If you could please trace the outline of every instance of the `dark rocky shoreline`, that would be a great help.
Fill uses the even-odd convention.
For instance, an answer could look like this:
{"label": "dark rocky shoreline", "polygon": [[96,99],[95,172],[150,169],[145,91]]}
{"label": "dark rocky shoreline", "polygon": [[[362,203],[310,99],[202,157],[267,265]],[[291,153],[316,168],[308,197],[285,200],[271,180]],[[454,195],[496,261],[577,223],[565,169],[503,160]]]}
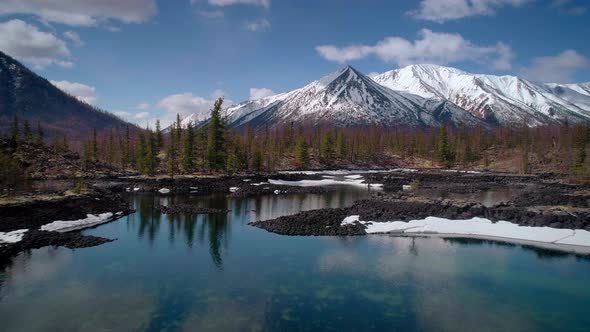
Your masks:
{"label": "dark rocky shoreline", "polygon": [[[376,193],[372,198],[355,202],[351,207],[340,209],[323,209],[303,212],[270,220],[254,222],[250,225],[275,233],[287,235],[365,235],[364,226],[359,224],[341,226],[342,221],[346,216],[359,215],[361,220],[370,220],[376,222],[417,220],[431,216],[452,219],[469,219],[475,217],[487,218],[493,222],[504,220],[524,226],[544,226],[557,228],[590,230],[590,186],[586,184],[570,184],[563,180],[549,175],[539,176],[526,176],[432,171],[424,172],[375,173],[365,176],[375,182],[383,182],[386,193]],[[472,193],[485,192],[491,189],[507,187],[517,192],[514,196],[491,206],[485,206],[474,200],[455,198],[436,198],[420,195],[425,191],[443,191],[448,193],[462,195]],[[421,190],[404,191],[403,187],[411,184]]]}
{"label": "dark rocky shoreline", "polygon": [[[428,170],[417,172],[364,173],[365,181],[384,184],[385,193],[378,193],[369,199],[357,201],[349,208],[312,210],[271,220],[255,222],[251,225],[276,233],[288,235],[366,235],[363,224],[340,226],[345,216],[360,215],[362,220],[384,221],[421,219],[430,216],[444,217],[450,219],[466,219],[478,216],[493,220],[507,220],[521,225],[560,228],[590,229],[590,185],[570,184],[565,180],[550,175],[528,176],[450,172]],[[268,184],[269,179],[294,181],[323,179],[319,174],[285,174],[208,177],[151,178],[133,177],[88,180],[89,193],[83,195],[55,196],[50,199],[32,200],[0,205],[0,232],[8,232],[21,229],[30,229],[19,243],[0,245],[0,257],[7,257],[24,250],[51,245],[79,248],[102,244],[113,240],[82,235],[80,231],[63,233],[40,231],[42,225],[58,220],[75,220],[85,218],[87,214],[98,214],[108,212],[120,212],[125,215],[133,212],[124,196],[133,193],[156,192],[164,187],[170,191],[162,195],[186,194],[195,195],[222,194],[232,197],[248,197],[273,194],[314,193],[320,194],[333,189],[326,187],[305,187]],[[519,193],[505,202],[486,207],[477,201],[452,198],[436,198],[423,196],[420,192],[443,191],[453,194],[481,193],[491,189],[508,187]],[[176,204],[157,207],[162,213],[177,214],[228,213],[224,210],[197,207],[189,204]],[[420,190],[402,190],[409,185]]]}

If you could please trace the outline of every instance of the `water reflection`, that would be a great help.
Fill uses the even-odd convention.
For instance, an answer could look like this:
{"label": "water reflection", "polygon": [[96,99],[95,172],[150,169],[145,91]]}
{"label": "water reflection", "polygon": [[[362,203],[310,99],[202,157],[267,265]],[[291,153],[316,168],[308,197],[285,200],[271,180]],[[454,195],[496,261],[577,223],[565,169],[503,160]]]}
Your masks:
{"label": "water reflection", "polygon": [[[590,317],[584,313],[590,303],[590,290],[587,286],[590,263],[568,256],[548,255],[537,250],[482,240],[426,238],[401,238],[386,236],[348,237],[284,237],[248,226],[248,222],[316,208],[345,206],[368,195],[367,191],[359,190],[317,195],[278,195],[234,200],[224,197],[130,195],[137,213],[84,233],[119,239],[106,245],[73,251],[65,248],[43,248],[21,254],[0,270],[0,318],[2,330],[13,331],[93,330],[146,331],[325,331],[358,330],[367,331],[400,330],[407,331],[582,330],[590,325]],[[226,213],[171,216],[159,213],[156,205],[190,204],[230,211]]]}

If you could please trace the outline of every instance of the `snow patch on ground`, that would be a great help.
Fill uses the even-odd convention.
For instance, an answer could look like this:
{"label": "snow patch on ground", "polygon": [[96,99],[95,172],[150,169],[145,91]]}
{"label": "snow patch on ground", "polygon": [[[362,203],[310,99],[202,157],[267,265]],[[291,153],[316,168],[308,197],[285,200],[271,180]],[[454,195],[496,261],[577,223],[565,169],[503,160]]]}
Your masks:
{"label": "snow patch on ground", "polygon": [[345,218],[341,224],[343,226],[353,224],[357,222],[366,226],[366,233],[370,234],[381,233],[392,233],[412,235],[413,234],[446,234],[471,236],[500,238],[557,244],[584,246],[590,246],[590,232],[583,230],[561,229],[546,227],[540,227],[522,226],[504,221],[499,221],[495,223],[487,219],[477,217],[466,220],[453,220],[435,217],[429,217],[420,220],[383,222],[360,221],[358,215],[353,215]]}
{"label": "snow patch on ground", "polygon": [[17,243],[17,242],[21,241],[23,237],[28,230],[29,229],[20,229],[22,230],[17,230],[9,232],[0,232],[0,245]]}
{"label": "snow patch on ground", "polygon": [[[111,221],[114,215],[111,211],[106,213],[98,214],[99,215],[87,214],[86,218],[82,219],[65,221],[58,220],[48,224],[41,226],[40,230],[44,231],[67,232],[86,228],[95,226],[104,223]],[[116,215],[120,217],[121,213],[118,213]]]}
{"label": "snow patch on ground", "polygon": [[239,189],[239,187],[231,187],[230,186],[229,191],[233,193],[238,191]]}
{"label": "snow patch on ground", "polygon": [[359,179],[363,178],[363,176],[359,174],[356,174],[352,175],[346,175],[345,178],[350,179]]}
{"label": "snow patch on ground", "polygon": [[[341,180],[331,179],[322,179],[320,180],[303,180],[297,181],[275,180],[269,180],[270,184],[277,185],[299,186],[303,187],[318,186],[343,185],[350,185],[367,187],[369,184],[363,183],[364,179],[345,179]],[[379,187],[384,186],[381,184],[370,184],[371,188],[372,187]]]}
{"label": "snow patch on ground", "polygon": [[170,189],[166,188],[162,188],[157,191],[162,194],[166,194],[170,193]]}

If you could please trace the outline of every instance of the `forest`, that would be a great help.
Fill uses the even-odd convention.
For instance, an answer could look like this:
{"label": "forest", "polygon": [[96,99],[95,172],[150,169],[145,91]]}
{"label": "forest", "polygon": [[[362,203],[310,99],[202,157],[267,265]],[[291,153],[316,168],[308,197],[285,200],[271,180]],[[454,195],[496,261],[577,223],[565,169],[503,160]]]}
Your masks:
{"label": "forest", "polygon": [[[115,129],[105,132],[93,131],[91,138],[83,142],[78,150],[72,147],[67,136],[48,140],[44,138],[43,123],[38,123],[34,129],[29,122],[14,118],[11,128],[5,139],[15,145],[24,142],[50,146],[55,153],[64,153],[73,149],[78,151],[83,165],[98,161],[113,167],[135,171],[147,176],[164,175],[171,176],[201,173],[272,172],[279,170],[353,168],[385,168],[400,167],[469,169],[518,172],[522,174],[541,173],[557,173],[586,178],[590,173],[590,167],[587,155],[590,142],[590,124],[568,124],[531,128],[524,125],[511,127],[473,128],[446,126],[438,128],[388,128],[377,126],[358,128],[336,128],[328,126],[308,126],[294,123],[274,128],[253,128],[231,129],[226,127],[223,114],[223,98],[215,102],[209,122],[199,127],[181,126],[181,116],[168,128],[162,129],[159,121],[151,128],[143,130]],[[4,173],[16,168],[9,154],[0,151],[0,162]]]}

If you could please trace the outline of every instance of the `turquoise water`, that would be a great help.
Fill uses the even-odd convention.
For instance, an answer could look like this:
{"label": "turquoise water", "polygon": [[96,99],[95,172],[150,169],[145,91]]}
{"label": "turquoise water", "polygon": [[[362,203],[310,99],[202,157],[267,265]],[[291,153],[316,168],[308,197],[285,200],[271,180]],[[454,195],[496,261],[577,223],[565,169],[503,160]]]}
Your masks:
{"label": "turquoise water", "polygon": [[[269,196],[247,199],[230,199],[223,197],[187,197],[131,196],[137,213],[83,233],[118,239],[114,242],[86,249],[44,248],[21,254],[0,269],[0,331],[546,331],[590,331],[590,259],[485,241],[399,238],[384,236],[348,237],[287,237],[273,234],[247,225],[248,221],[272,218],[306,209],[345,206],[369,194],[363,189],[343,189],[338,192],[320,195]],[[168,204],[173,201],[190,202],[204,206],[230,209],[230,213],[173,218],[156,213],[153,204]]]}

